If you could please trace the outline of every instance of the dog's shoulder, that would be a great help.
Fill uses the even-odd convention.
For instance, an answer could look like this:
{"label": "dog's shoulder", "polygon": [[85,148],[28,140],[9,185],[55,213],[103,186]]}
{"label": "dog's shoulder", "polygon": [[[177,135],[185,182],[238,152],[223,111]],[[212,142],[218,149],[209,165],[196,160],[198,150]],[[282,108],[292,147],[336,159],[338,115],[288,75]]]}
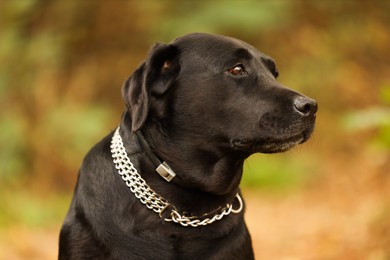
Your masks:
{"label": "dog's shoulder", "polygon": [[97,164],[98,165],[100,169],[105,164],[111,164],[112,159],[111,158],[111,154],[110,150],[111,140],[113,133],[111,132],[96,144],[92,147],[86,155],[84,159],[80,170],[93,169],[95,169]]}
{"label": "dog's shoulder", "polygon": [[108,194],[115,190],[118,183],[115,166],[112,160],[110,147],[111,143],[111,138],[113,133],[110,133],[95,145],[91,149],[86,155],[80,168],[76,187],[77,199],[83,201],[89,201],[89,203],[96,203]]}

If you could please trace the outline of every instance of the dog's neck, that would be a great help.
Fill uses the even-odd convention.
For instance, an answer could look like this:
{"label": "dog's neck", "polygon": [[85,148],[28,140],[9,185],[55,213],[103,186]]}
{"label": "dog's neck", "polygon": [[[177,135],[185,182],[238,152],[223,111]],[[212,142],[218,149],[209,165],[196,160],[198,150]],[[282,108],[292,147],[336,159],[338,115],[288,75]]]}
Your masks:
{"label": "dog's neck", "polygon": [[224,153],[213,148],[207,143],[202,144],[198,139],[195,143],[194,139],[188,140],[177,140],[161,135],[156,135],[154,131],[149,132],[145,130],[145,137],[158,157],[167,162],[176,173],[178,178],[185,184],[184,186],[200,190],[217,195],[224,195],[237,192],[238,187],[242,176],[243,162],[237,154],[233,153]]}
{"label": "dog's neck", "polygon": [[183,201],[177,201],[176,204],[186,204],[190,201],[196,201],[202,204],[202,198],[208,198],[210,201],[210,195],[215,198],[215,203],[209,201],[208,206],[212,208],[233,199],[239,190],[239,184],[241,179],[244,160],[234,154],[222,153],[219,151],[208,150],[203,147],[192,147],[195,142],[190,141],[186,143],[180,140],[175,140],[170,138],[163,134],[153,127],[144,127],[142,130],[144,137],[154,154],[162,161],[166,161],[179,177],[181,181],[178,183],[169,183],[162,179],[155,171],[155,164],[149,157],[140,143],[136,135],[129,130],[130,118],[125,116],[122,123],[121,130],[126,149],[129,150],[129,155],[139,161],[134,163],[149,185],[155,186],[157,191],[170,197],[169,193],[184,194],[179,198]]}

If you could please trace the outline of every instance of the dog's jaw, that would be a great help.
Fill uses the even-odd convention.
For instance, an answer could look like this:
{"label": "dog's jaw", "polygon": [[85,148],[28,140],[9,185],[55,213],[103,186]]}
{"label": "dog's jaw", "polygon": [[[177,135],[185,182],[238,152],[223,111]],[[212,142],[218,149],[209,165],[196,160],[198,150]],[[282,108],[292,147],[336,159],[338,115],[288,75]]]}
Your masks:
{"label": "dog's jaw", "polygon": [[274,138],[254,139],[231,139],[230,143],[232,148],[249,154],[258,153],[265,153],[267,154],[272,153],[276,153],[285,152],[291,149],[295,146],[303,143],[307,141],[310,137],[313,131],[314,127],[314,122],[313,124],[300,133],[285,137]]}
{"label": "dog's jaw", "polygon": [[232,139],[231,143],[233,148],[249,154],[258,153],[277,153],[284,152],[289,150],[295,146],[303,142],[304,139],[303,136],[298,136],[293,139],[287,140],[280,141],[282,140],[264,141],[265,140],[260,141],[240,139]]}

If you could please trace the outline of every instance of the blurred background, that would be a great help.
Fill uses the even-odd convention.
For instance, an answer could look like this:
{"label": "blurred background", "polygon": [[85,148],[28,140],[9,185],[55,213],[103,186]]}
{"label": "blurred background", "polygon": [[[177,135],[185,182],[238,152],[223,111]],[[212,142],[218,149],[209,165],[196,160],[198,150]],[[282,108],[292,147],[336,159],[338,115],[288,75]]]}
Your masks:
{"label": "blurred background", "polygon": [[74,1],[0,0],[0,259],[55,259],[57,254],[58,233],[70,202],[79,167],[86,152],[107,133],[118,125],[124,107],[121,96],[121,85],[145,57],[150,47],[156,42],[168,42],[181,35],[192,32],[210,32],[236,37],[248,42],[276,60],[280,71],[280,82],[318,100],[319,110],[315,133],[309,142],[286,153],[274,155],[255,154],[246,163],[242,188],[248,204],[246,215],[257,259],[390,259],[390,8],[390,1],[306,1],[302,0],[252,1],[227,0],[193,1],[168,0],[164,1]]}

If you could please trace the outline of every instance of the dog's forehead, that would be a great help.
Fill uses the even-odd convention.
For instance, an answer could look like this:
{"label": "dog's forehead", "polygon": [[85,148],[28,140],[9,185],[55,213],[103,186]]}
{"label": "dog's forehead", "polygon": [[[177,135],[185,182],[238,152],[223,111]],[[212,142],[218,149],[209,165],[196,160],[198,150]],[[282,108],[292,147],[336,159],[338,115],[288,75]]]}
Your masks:
{"label": "dog's forehead", "polygon": [[208,34],[202,33],[192,33],[194,34],[189,34],[176,39],[171,43],[179,48],[183,55],[197,56],[206,60],[214,59],[224,59],[222,58],[230,59],[232,55],[236,55],[240,57],[247,58],[255,57],[268,59],[269,57],[261,52],[251,45],[245,42],[235,38],[219,35]]}

